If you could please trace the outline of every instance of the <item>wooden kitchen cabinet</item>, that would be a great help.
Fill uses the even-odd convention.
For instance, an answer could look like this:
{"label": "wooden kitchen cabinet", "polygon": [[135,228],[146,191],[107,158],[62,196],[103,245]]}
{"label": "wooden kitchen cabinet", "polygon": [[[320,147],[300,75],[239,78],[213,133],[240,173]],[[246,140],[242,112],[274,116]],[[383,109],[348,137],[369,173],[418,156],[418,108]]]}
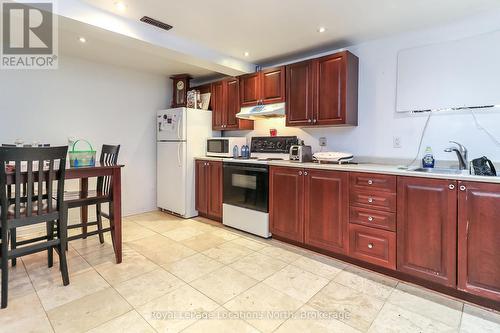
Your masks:
{"label": "wooden kitchen cabinet", "polygon": [[348,186],[349,182],[348,173],[333,171],[327,171],[311,169],[280,167],[270,167],[270,223],[271,233],[275,236],[321,249],[332,252],[344,254],[348,252]]}
{"label": "wooden kitchen cabinet", "polygon": [[237,119],[236,114],[240,111],[239,82],[239,78],[229,78],[212,83],[212,89],[211,87],[212,95],[212,124],[213,130],[253,130],[253,121],[249,120]]}
{"label": "wooden kitchen cabinet", "polygon": [[[236,78],[226,80],[226,88],[227,94],[226,99],[225,127],[224,130],[231,129],[240,129],[240,125],[239,120],[235,115],[240,112],[239,93],[239,80]],[[253,128],[253,122],[252,125]]]}
{"label": "wooden kitchen cabinet", "polygon": [[337,253],[346,254],[348,250],[349,239],[348,230],[349,198],[349,174],[345,172],[330,171],[307,169],[304,172],[305,186],[304,195],[305,209],[304,228],[305,226],[304,240],[305,244]]}
{"label": "wooden kitchen cabinet", "polygon": [[354,224],[350,224],[349,227],[350,238],[349,251],[349,255],[354,258],[373,264],[391,269],[396,269],[396,234],[392,232]]}
{"label": "wooden kitchen cabinet", "polygon": [[270,230],[273,235],[296,242],[304,243],[304,183],[303,170],[299,168],[277,167],[270,167],[269,197],[269,208]]}
{"label": "wooden kitchen cabinet", "polygon": [[313,115],[313,65],[312,61],[305,61],[286,66],[286,126],[298,126],[309,125],[312,123]]}
{"label": "wooden kitchen cabinet", "polygon": [[224,124],[225,104],[224,81],[220,81],[212,83],[211,88],[212,121],[212,126],[213,130],[222,130]]}
{"label": "wooden kitchen cabinet", "polygon": [[240,83],[240,95],[241,107],[253,106],[257,104],[260,99],[260,83],[259,79],[261,73],[257,72],[255,73],[247,74],[239,77]]}
{"label": "wooden kitchen cabinet", "polygon": [[471,182],[459,182],[458,203],[459,210],[458,215],[458,289],[476,295],[489,298],[500,302],[500,184],[475,183]]}
{"label": "wooden kitchen cabinet", "polygon": [[258,104],[269,104],[285,102],[285,66],[280,66],[282,67],[270,68],[253,73],[245,75],[239,77],[240,83],[240,97],[241,107],[245,107],[254,106]]}
{"label": "wooden kitchen cabinet", "polygon": [[286,126],[335,126],[342,125],[357,126],[358,120],[358,73],[359,61],[357,57],[348,51],[344,51],[323,57],[287,66],[286,85],[287,117]]}
{"label": "wooden kitchen cabinet", "polygon": [[285,78],[286,74],[285,67],[281,66],[282,67],[272,68],[266,69],[261,71],[260,77],[261,93],[260,99],[263,104],[269,104],[285,102],[285,96],[286,92],[285,85],[286,83]]}
{"label": "wooden kitchen cabinet", "polygon": [[195,207],[201,216],[204,216],[215,220],[222,221],[223,186],[223,178],[222,162],[215,161],[197,160],[195,163],[195,200],[196,198]]}
{"label": "wooden kitchen cabinet", "polygon": [[456,284],[457,236],[457,182],[449,180],[408,177],[398,177],[398,186],[397,229],[397,269],[410,275],[436,283],[455,288]]}

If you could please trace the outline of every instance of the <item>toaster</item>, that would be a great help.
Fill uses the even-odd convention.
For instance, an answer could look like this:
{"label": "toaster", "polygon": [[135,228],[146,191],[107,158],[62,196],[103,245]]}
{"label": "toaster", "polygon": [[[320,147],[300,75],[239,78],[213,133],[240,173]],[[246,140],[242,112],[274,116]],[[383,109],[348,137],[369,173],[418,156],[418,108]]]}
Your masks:
{"label": "toaster", "polygon": [[293,162],[298,162],[302,163],[307,162],[312,162],[312,150],[311,146],[303,145],[293,145],[290,147],[289,160]]}

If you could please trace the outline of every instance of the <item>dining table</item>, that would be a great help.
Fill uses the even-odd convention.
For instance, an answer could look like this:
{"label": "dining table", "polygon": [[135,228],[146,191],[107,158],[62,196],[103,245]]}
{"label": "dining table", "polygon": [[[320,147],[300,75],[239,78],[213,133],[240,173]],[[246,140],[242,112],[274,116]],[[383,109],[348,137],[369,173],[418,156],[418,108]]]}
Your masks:
{"label": "dining table", "polygon": [[[66,166],[65,180],[69,180],[78,179],[80,188],[81,196],[84,197],[88,194],[88,182],[89,178],[110,176],[112,180],[112,203],[111,203],[114,216],[114,225],[111,230],[114,240],[113,245],[116,263],[118,264],[122,262],[122,212],[121,189],[121,169],[125,166],[116,164],[112,165],[103,164],[96,162],[95,166],[88,166],[74,167]],[[81,221],[84,226],[82,228],[82,232],[85,234],[87,230],[85,225],[88,221],[88,206],[81,207]],[[7,186],[15,183],[15,170],[7,168]],[[20,175],[26,172],[23,170]]]}

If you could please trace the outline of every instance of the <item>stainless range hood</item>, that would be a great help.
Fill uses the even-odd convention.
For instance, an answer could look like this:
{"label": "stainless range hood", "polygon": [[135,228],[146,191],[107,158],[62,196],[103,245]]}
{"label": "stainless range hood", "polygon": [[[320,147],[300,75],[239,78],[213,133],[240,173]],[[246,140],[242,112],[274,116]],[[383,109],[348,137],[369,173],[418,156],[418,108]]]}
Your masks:
{"label": "stainless range hood", "polygon": [[241,108],[240,113],[236,114],[236,117],[242,119],[248,119],[252,120],[259,119],[263,119],[281,117],[285,117],[285,103],[275,103],[277,104],[262,105],[258,105],[254,107],[249,107]]}

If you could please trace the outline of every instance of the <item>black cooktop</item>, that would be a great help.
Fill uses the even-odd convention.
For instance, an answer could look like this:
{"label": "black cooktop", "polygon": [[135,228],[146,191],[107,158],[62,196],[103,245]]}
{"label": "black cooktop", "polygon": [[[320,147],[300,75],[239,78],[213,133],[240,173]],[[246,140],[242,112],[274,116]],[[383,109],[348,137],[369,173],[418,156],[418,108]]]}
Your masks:
{"label": "black cooktop", "polygon": [[278,136],[274,137],[252,137],[251,142],[251,153],[283,153],[288,154],[292,145],[298,145],[298,138],[295,136]]}

